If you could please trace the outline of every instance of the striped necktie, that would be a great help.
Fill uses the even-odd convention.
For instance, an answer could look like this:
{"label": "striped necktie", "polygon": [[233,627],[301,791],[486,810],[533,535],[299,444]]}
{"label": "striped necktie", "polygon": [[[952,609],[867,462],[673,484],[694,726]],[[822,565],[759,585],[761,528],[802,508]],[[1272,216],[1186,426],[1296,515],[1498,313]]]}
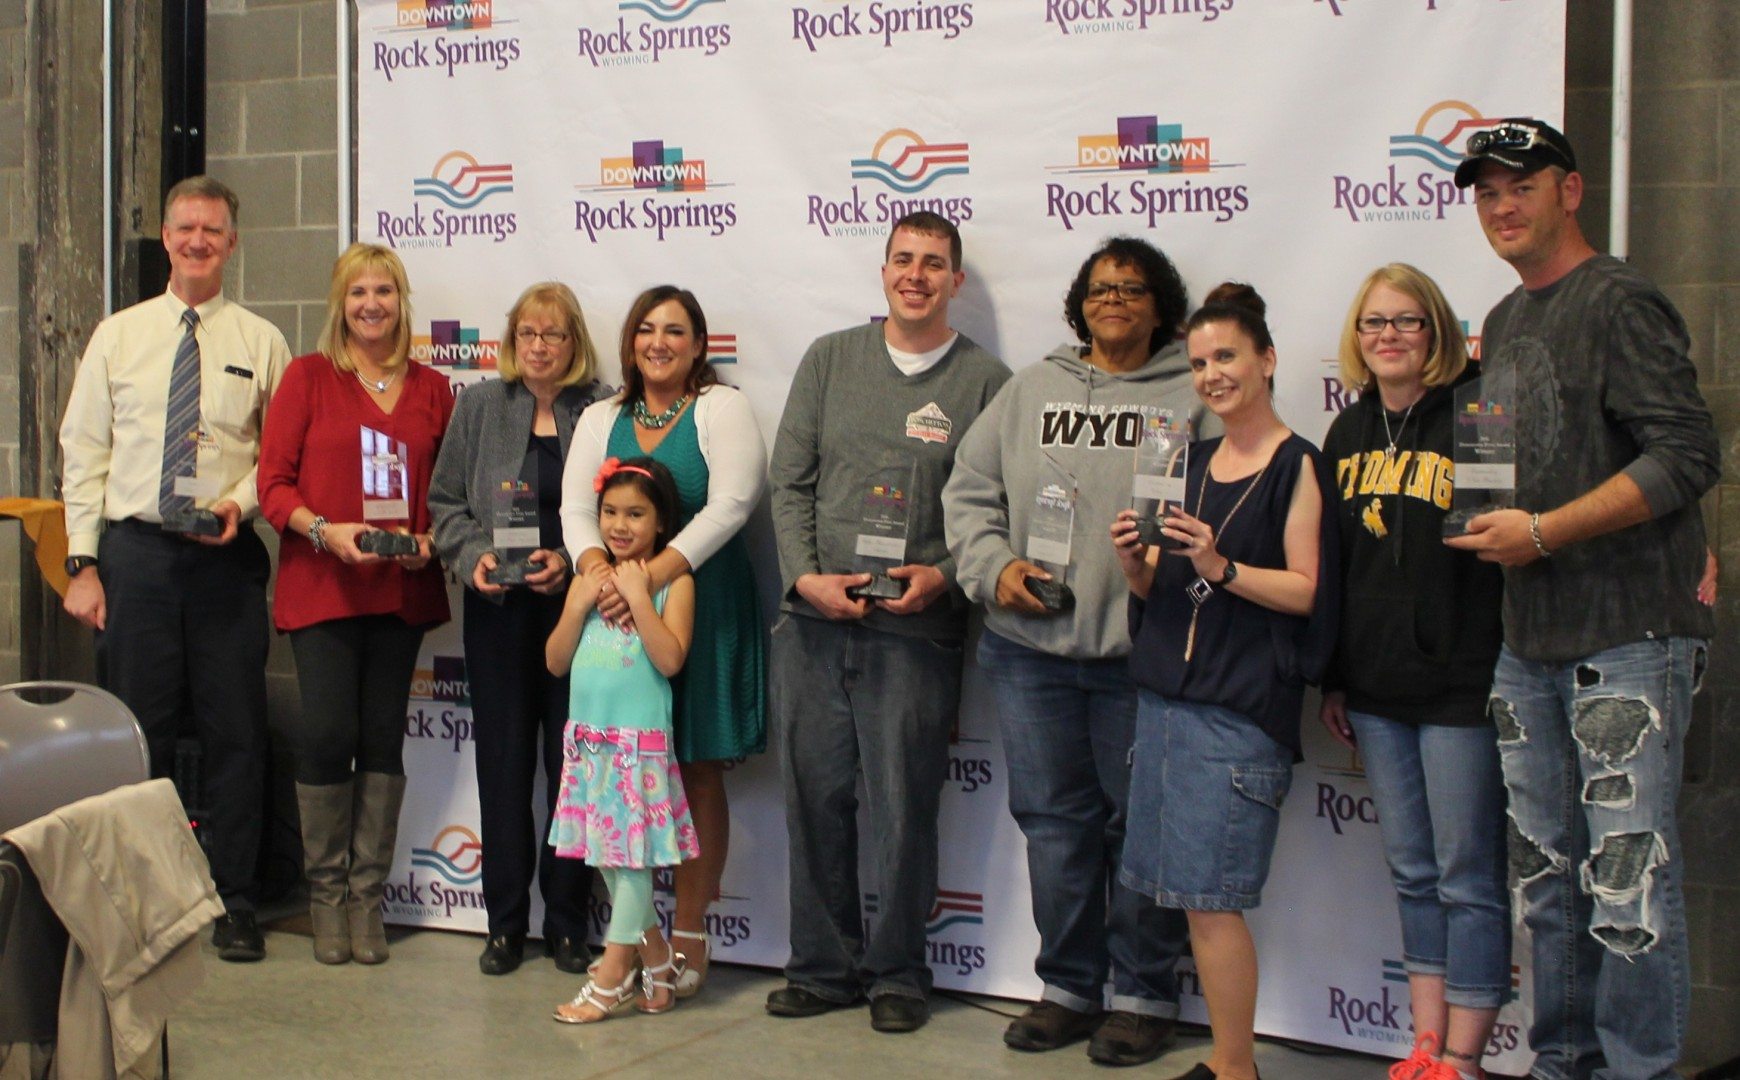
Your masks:
{"label": "striped necktie", "polygon": [[159,511],[166,519],[171,513],[194,509],[194,498],[175,494],[175,482],[178,477],[191,477],[196,474],[200,409],[200,349],[195,331],[199,322],[198,312],[188,307],[181,318],[187,328],[175,354],[171,372],[165,424],[164,445],[159,497]]}

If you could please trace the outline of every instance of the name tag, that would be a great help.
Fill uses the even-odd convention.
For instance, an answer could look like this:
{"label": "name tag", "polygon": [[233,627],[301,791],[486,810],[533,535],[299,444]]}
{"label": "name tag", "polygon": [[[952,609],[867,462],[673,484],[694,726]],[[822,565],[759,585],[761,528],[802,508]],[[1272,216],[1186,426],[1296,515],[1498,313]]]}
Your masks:
{"label": "name tag", "polygon": [[248,369],[231,365],[223,367],[224,372],[233,375],[248,379],[254,378],[254,372]]}

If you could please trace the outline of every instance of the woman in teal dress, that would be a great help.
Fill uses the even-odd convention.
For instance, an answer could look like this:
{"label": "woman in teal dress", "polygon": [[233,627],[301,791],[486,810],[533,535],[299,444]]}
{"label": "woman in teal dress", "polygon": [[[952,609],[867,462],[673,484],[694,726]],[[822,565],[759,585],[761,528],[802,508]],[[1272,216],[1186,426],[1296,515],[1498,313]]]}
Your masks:
{"label": "woman in teal dress", "polygon": [[[675,870],[676,909],[672,936],[689,964],[678,986],[679,996],[693,995],[704,981],[710,957],[706,915],[717,896],[728,850],[729,814],[724,781],[725,763],[765,750],[766,670],[763,628],[752,566],[740,530],[763,494],[766,448],[747,397],[719,381],[707,358],[706,319],[697,299],[689,292],[667,284],[647,290],[632,304],[621,338],[622,393],[583,412],[565,470],[562,511],[565,541],[581,570],[607,557],[598,534],[593,478],[603,459],[650,456],[667,467],[677,482],[680,504],[679,533],[647,564],[655,592],[686,571],[694,575],[696,599],[693,645],[683,672],[673,681],[675,744],[700,846],[700,856]],[[605,618],[625,618],[627,605],[609,594],[599,602]]]}

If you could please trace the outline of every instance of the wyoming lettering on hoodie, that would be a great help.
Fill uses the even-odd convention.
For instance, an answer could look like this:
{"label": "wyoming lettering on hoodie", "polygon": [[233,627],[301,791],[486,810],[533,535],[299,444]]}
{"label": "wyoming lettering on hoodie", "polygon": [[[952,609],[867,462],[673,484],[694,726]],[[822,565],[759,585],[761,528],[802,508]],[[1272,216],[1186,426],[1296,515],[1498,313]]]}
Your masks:
{"label": "wyoming lettering on hoodie", "polygon": [[[1135,451],[1149,417],[1191,418],[1195,439],[1220,433],[1218,421],[1205,410],[1195,392],[1182,344],[1172,342],[1132,372],[1109,373],[1086,362],[1078,345],[1060,345],[1039,362],[1016,372],[979,417],[960,445],[944,496],[946,541],[956,563],[957,579],[969,599],[986,607],[985,627],[1021,645],[1053,655],[1081,659],[1125,656],[1131,650],[1126,612],[1128,590],[1113,551],[1108,528],[1118,512],[1131,506]],[[1077,492],[1066,582],[1076,595],[1074,608],[1058,615],[1038,616],[1008,611],[995,605],[997,578],[1012,559],[1028,557],[1028,541],[1040,488],[1059,477],[1072,479]]]}

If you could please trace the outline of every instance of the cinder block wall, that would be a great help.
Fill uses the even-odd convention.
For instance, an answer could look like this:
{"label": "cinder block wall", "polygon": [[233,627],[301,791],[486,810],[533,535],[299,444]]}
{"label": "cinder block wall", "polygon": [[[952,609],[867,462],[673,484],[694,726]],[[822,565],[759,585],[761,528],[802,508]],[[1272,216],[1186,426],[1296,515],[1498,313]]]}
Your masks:
{"label": "cinder block wall", "polygon": [[[1717,625],[1703,690],[1694,703],[1694,724],[1686,742],[1686,784],[1680,806],[1694,988],[1687,1059],[1708,1064],[1740,1055],[1740,931],[1732,917],[1740,905],[1740,711],[1740,242],[1740,5],[1731,0],[1653,0],[1636,6],[1630,247],[1632,260],[1663,287],[1689,324],[1702,392],[1712,409],[1724,448],[1722,483],[1704,502],[1706,522],[1722,563]],[[1603,0],[1571,0],[1567,82],[1568,133],[1584,158],[1580,163],[1594,184],[1593,204],[1582,217],[1598,248],[1607,246],[1611,167],[1608,142],[1611,118],[1611,4]]]}

